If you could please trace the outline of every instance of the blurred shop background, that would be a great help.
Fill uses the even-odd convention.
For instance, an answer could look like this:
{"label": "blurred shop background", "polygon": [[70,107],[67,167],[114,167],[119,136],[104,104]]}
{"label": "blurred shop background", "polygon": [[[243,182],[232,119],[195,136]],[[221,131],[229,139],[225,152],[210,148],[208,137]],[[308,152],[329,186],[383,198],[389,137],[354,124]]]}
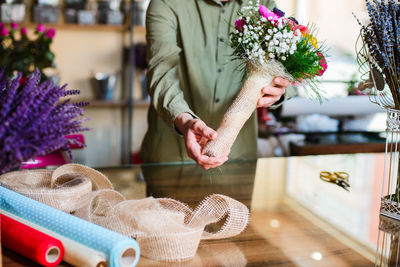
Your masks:
{"label": "blurred shop background", "polygon": [[[55,28],[56,34],[52,46],[55,57],[55,70],[49,74],[58,80],[60,84],[68,83],[70,89],[80,89],[81,93],[78,100],[90,101],[90,105],[86,107],[85,116],[92,119],[85,124],[92,129],[84,133],[86,148],[74,151],[75,162],[93,166],[118,165],[122,163],[137,163],[140,144],[147,128],[146,122],[149,99],[146,90],[145,74],[146,70],[145,53],[145,13],[150,0],[38,0],[34,1],[16,0],[0,0],[1,9],[0,20],[6,24],[14,21],[27,28],[31,35],[39,23]],[[276,0],[277,6],[304,23],[309,22],[318,25],[317,39],[325,40],[328,50],[328,68],[323,77],[322,85],[326,100],[321,104],[316,100],[307,99],[303,88],[293,88],[295,96],[276,110],[258,110],[259,126],[259,156],[264,157],[318,154],[328,154],[384,151],[385,112],[369,101],[368,91],[359,91],[358,85],[361,80],[356,59],[356,42],[360,28],[353,13],[363,22],[367,17],[364,0],[347,1],[343,0]]]}

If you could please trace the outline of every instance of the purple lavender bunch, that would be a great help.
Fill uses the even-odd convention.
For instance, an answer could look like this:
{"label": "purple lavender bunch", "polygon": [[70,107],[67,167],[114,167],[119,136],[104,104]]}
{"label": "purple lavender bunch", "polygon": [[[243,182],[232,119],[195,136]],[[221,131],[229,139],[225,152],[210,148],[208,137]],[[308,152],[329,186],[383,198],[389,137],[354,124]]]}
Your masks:
{"label": "purple lavender bunch", "polygon": [[373,67],[381,72],[387,85],[389,86],[396,108],[400,110],[400,94],[399,90],[400,86],[399,76],[400,70],[400,27],[399,23],[400,15],[400,5],[398,1],[390,0],[366,0],[366,4],[370,20],[369,24],[365,26],[360,23],[361,27],[361,35],[372,58],[366,60],[373,66]]}
{"label": "purple lavender bunch", "polygon": [[0,71],[0,174],[16,168],[20,167],[21,163],[35,157],[50,153],[59,149],[66,150],[71,154],[69,147],[69,142],[73,142],[64,136],[88,130],[88,128],[82,127],[82,123],[88,119],[80,117],[84,114],[82,107],[86,103],[71,103],[70,99],[60,100],[67,96],[79,94],[79,90],[68,90],[66,85],[61,87],[53,85],[51,81],[40,82],[41,72],[38,70],[20,85],[22,73],[18,74],[16,78],[10,79],[5,73],[4,69]]}

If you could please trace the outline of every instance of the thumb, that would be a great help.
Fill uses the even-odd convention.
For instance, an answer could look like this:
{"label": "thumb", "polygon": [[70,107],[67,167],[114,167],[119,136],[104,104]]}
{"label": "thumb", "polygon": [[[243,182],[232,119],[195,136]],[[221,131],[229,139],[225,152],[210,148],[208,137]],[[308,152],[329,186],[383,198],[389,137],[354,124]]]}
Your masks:
{"label": "thumb", "polygon": [[197,120],[193,125],[193,130],[204,137],[208,138],[209,139],[215,139],[217,135],[217,132],[211,128],[206,125],[203,121],[199,120]]}

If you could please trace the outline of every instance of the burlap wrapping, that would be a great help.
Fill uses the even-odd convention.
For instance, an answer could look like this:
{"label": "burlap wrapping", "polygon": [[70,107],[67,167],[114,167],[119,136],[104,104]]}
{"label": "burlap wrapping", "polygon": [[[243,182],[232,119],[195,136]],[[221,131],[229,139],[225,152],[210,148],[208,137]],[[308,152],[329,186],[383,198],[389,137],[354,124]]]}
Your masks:
{"label": "burlap wrapping", "polygon": [[[86,166],[75,164],[67,164],[53,171],[47,170],[32,170],[11,172],[0,176],[0,184],[5,187],[66,212],[70,212],[77,216],[109,229],[134,238],[138,241],[143,256],[156,260],[167,261],[179,261],[193,258],[197,250],[201,239],[216,239],[232,237],[242,232],[249,222],[249,210],[245,205],[229,197],[217,194],[209,196],[201,202],[195,210],[178,201],[167,198],[156,199],[151,197],[137,200],[127,200],[119,193],[113,190],[111,183],[103,174]],[[205,226],[217,222],[224,222],[218,231],[212,232],[205,231]]]}
{"label": "burlap wrapping", "polygon": [[266,86],[273,85],[272,81],[274,77],[282,77],[291,80],[293,79],[286,71],[283,65],[277,61],[273,60],[269,60],[268,62],[263,64],[251,63],[248,64],[248,76],[235,99],[224,115],[217,130],[218,135],[216,139],[209,141],[203,149],[203,154],[212,157],[221,157],[227,155],[242,127],[254,111],[257,105],[258,100],[263,96],[262,92],[262,88]]}

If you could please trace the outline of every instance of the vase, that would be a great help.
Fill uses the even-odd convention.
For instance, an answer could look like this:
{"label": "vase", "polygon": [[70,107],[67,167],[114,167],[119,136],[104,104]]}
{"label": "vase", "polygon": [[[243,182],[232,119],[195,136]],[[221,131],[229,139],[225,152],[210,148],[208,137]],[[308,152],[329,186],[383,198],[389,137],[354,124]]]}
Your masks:
{"label": "vase", "polygon": [[27,161],[22,163],[21,169],[45,168],[48,168],[60,166],[70,162],[70,160],[66,153],[60,150],[58,150],[51,153],[42,156],[38,156],[33,159]]}

